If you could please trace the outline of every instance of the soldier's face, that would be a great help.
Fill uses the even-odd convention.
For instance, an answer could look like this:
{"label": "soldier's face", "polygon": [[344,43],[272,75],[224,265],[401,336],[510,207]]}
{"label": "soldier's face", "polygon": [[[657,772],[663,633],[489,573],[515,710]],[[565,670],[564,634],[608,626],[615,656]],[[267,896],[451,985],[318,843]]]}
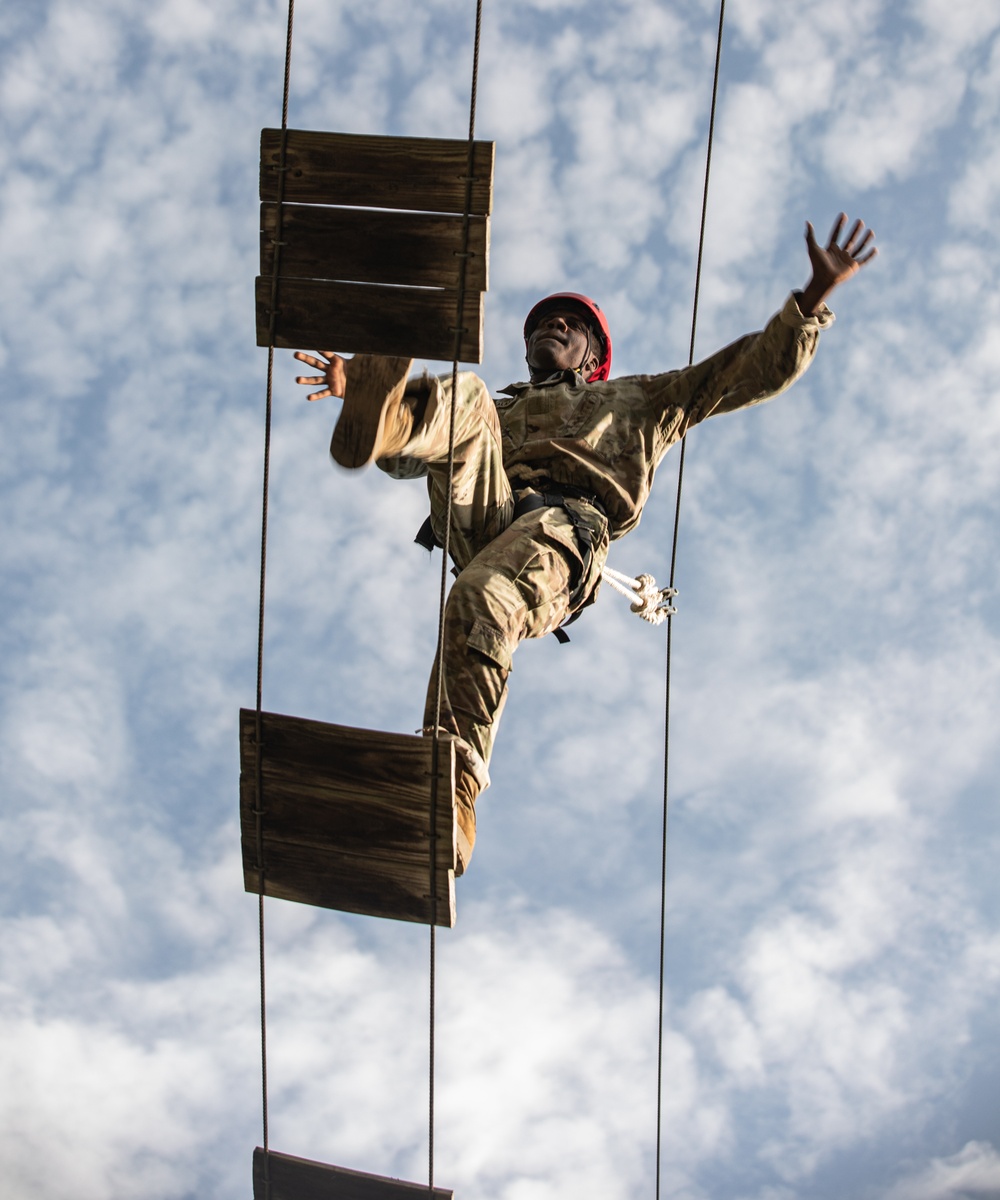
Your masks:
{"label": "soldier's face", "polygon": [[553,371],[580,368],[587,357],[590,344],[587,323],[580,315],[570,310],[556,310],[545,314],[529,337],[527,345],[527,359],[529,367],[535,370],[548,370]]}

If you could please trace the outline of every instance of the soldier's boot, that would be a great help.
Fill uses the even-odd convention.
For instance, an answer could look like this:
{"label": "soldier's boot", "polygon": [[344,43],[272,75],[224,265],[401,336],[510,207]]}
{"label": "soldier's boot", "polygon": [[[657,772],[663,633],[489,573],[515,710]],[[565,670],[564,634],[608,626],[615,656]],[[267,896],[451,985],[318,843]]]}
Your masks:
{"label": "soldier's boot", "polygon": [[414,409],[404,398],[408,375],[412,366],[412,359],[407,358],[358,354],[345,362],[347,380],[343,407],[332,437],[330,452],[336,462],[347,468],[361,468],[376,459],[398,455],[410,439],[414,423]]}
{"label": "soldier's boot", "polygon": [[[441,729],[440,737],[455,743],[455,835],[457,856],[455,871],[456,877],[461,876],[466,869],[471,858],[476,838],[476,823],[475,804],[479,795],[489,784],[489,773],[479,754],[462,738]],[[425,737],[433,736],[433,726],[427,725],[421,731]]]}
{"label": "soldier's boot", "polygon": [[455,872],[456,877],[461,876],[467,868],[472,855],[476,836],[476,825],[475,802],[480,790],[477,782],[470,774],[459,769],[456,783],[455,808],[457,856]]}

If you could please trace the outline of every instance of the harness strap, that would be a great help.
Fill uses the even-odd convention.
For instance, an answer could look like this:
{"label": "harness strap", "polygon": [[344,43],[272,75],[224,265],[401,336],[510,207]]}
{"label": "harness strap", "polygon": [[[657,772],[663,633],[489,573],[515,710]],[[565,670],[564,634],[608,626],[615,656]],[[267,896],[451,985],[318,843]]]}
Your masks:
{"label": "harness strap", "polygon": [[413,541],[429,552],[442,546],[434,532],[430,515],[428,515],[419,529]]}
{"label": "harness strap", "polygon": [[[534,492],[527,492],[516,502],[513,512],[513,520],[541,507],[564,507],[565,497],[582,500],[598,510],[608,519],[606,510],[596,495],[571,485],[555,484],[547,479],[536,485],[522,485],[535,487]],[[414,542],[429,552],[442,546],[433,529],[431,516],[427,515],[414,538]],[[591,548],[591,532],[570,510],[565,509],[587,549]]]}
{"label": "harness strap", "polygon": [[[577,486],[558,482],[548,478],[543,478],[529,483],[512,481],[515,491],[530,488],[540,495],[545,497],[545,501],[548,506],[563,506],[563,502],[567,498],[580,500],[597,509],[610,523],[610,519],[604,505],[598,496],[592,492]],[[524,495],[518,503],[520,504],[531,498],[529,495]],[[515,515],[521,515],[515,505]],[[540,507],[535,503],[532,508]]]}
{"label": "harness strap", "polygon": [[[607,520],[607,514],[601,501],[593,494],[572,485],[556,484],[544,479],[537,485],[529,485],[533,490],[524,492],[515,503],[512,521],[540,508],[557,507],[563,508],[573,527],[584,554],[584,576],[587,558],[594,553],[593,534],[589,526],[571,509],[564,503],[567,498],[581,500],[596,508]],[[433,529],[431,515],[427,516],[413,541],[429,552],[441,545]],[[586,605],[586,601],[557,628],[552,633],[561,644],[569,643],[570,639],[564,627],[578,619]],[[575,593],[569,600],[572,605],[579,597]]]}
{"label": "harness strap", "polygon": [[[604,508],[597,498],[581,489],[566,485],[556,485],[559,490],[536,490],[527,492],[516,502],[513,515],[515,520],[529,512],[546,507],[561,507],[572,524],[584,554],[584,567],[580,576],[585,577],[587,559],[594,553],[593,532],[577,513],[565,504],[566,498],[579,499],[593,506],[607,518]],[[593,597],[596,589],[592,589],[584,601],[559,627],[551,632],[562,645],[568,643],[570,639],[564,628],[578,619]],[[570,604],[575,603],[579,598],[579,589],[570,598]]]}

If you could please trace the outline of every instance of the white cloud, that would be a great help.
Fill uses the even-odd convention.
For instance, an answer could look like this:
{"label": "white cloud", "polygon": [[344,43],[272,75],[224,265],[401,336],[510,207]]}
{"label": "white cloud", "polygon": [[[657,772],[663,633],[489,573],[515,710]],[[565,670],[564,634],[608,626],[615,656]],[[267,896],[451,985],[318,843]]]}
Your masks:
{"label": "white cloud", "polygon": [[980,154],[968,163],[964,176],[953,185],[949,207],[949,217],[959,228],[988,233],[992,232],[1000,199],[1000,155],[984,140]]}
{"label": "white cloud", "polygon": [[[655,1064],[650,1037],[655,1031],[655,994],[591,926],[564,914],[507,914],[506,932],[498,932],[498,912],[471,909],[469,933],[442,947],[439,1017],[439,1175],[455,1188],[475,1185],[485,1196],[516,1196],[533,1178],[546,1195],[597,1181],[610,1195],[625,1195],[641,1176],[653,1134],[649,1089]],[[89,1165],[81,1196],[128,1196],[140,1177],[145,1196],[167,1196],[194,1189],[204,1173],[191,1151],[215,1154],[231,1139],[224,1116],[251,1119],[256,1065],[253,957],[241,943],[238,958],[221,958],[183,984],[136,980],[101,989],[99,1012],[40,1019],[27,1014],[5,1021],[6,1077],[16,1082],[17,1112],[8,1107],[6,1158],[17,1195],[59,1196],[82,1159]],[[273,1144],[284,1150],[419,1180],[426,1079],[426,999],[419,929],[397,939],[392,957],[364,950],[329,917],[283,922],[279,906],[272,909],[269,1031]],[[682,1037],[667,1037],[667,1065],[672,1081],[667,1116],[691,1159],[707,1152],[718,1138],[721,1113],[698,1099],[697,1073]],[[241,1172],[232,1161],[217,1179],[215,1195],[239,1195]],[[554,1144],[564,1165],[552,1173]],[[472,1081],[491,1079],[486,1093]]]}
{"label": "white cloud", "polygon": [[[87,646],[65,617],[55,617],[45,625],[33,654],[20,661],[15,693],[9,693],[4,733],[8,778],[19,778],[25,773],[44,783],[45,788],[74,785],[92,789],[99,782],[116,782],[128,766],[128,738],[118,680]],[[16,693],[16,705],[11,702]]]}
{"label": "white cloud", "polygon": [[[765,410],[710,424],[692,439],[683,515],[671,784],[667,1070],[667,1190],[697,1200],[839,1194],[840,1158],[869,1150],[886,1189],[936,1200],[995,1188],[995,1151],[982,1142],[921,1169],[920,1127],[964,1123],[956,1113],[999,962],[989,917],[998,658],[994,578],[997,465],[996,164],[990,154],[996,15],[987,5],[922,4],[903,17],[876,0],[790,11],[768,0],[730,13],[700,335],[704,349],[755,326],[804,271],[800,210],[820,223],[864,187],[886,252],[836,303],[841,318],[796,393]],[[251,347],[257,129],[277,123],[283,34],[282,6],[239,0],[220,5],[51,2],[31,18],[4,17],[2,96],[12,129],[0,190],[6,367],[3,732],[7,877],[0,1021],[13,1098],[4,1157],[15,1196],[245,1194],[258,1126],[253,901],[242,894],[236,828],[236,708],[253,695],[263,356]],[[605,598],[573,629],[574,646],[529,645],[520,650],[473,871],[459,886],[460,927],[442,949],[439,1171],[444,1184],[501,1198],[633,1193],[651,1179],[663,639]],[[531,294],[569,284],[600,296],[613,317],[617,361],[637,371],[673,366],[684,357],[715,10],[556,1],[488,8],[479,133],[499,140],[487,379],[521,375],[520,312]],[[426,508],[422,489],[331,472],[325,451],[335,407],[305,406],[278,354],[264,704],[303,715],[409,730],[418,723],[434,634],[438,569],[408,544]],[[420,1178],[424,1132],[424,934],[272,905],[274,1142],[290,1152]],[[472,6],[377,1],[363,9],[301,3],[293,68],[293,125],[463,136]],[[614,560],[665,573],[669,468],[640,528]]]}
{"label": "white cloud", "polygon": [[1000,1156],[990,1143],[971,1141],[955,1154],[944,1158],[936,1158],[925,1168],[890,1189],[885,1195],[885,1200],[974,1200],[974,1198],[995,1196],[1000,1190]]}

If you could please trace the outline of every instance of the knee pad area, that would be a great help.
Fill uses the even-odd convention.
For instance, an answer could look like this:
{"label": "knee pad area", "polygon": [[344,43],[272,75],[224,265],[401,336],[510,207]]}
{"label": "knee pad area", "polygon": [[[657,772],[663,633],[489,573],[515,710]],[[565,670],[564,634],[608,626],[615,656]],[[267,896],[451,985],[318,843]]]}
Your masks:
{"label": "knee pad area", "polygon": [[469,628],[478,621],[517,638],[515,631],[523,624],[523,615],[527,607],[526,600],[515,582],[495,568],[474,561],[459,574],[449,594],[447,605],[449,615],[465,622]]}

